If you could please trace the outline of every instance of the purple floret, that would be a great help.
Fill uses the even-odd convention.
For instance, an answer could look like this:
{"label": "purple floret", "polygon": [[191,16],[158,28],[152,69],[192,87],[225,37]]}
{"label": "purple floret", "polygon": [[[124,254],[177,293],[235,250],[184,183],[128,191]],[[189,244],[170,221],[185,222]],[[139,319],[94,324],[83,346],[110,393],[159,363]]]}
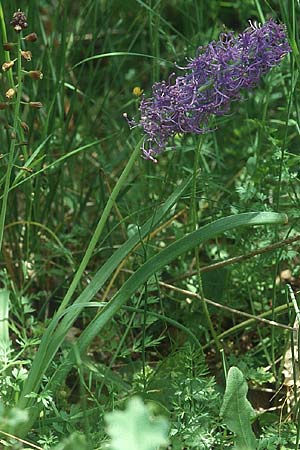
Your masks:
{"label": "purple floret", "polygon": [[270,20],[260,27],[253,23],[241,34],[235,37],[233,33],[222,33],[218,41],[213,41],[205,47],[200,47],[195,58],[189,61],[182,76],[171,75],[168,81],[164,81],[154,84],[152,89],[153,95],[149,98],[142,97],[139,109],[141,114],[139,122],[129,121],[130,126],[140,126],[144,129],[145,137],[142,150],[144,158],[157,162],[155,156],[161,153],[165,148],[170,140],[178,133],[191,133],[202,134],[208,131],[207,125],[210,115],[222,115],[229,111],[231,101],[239,99],[241,88],[251,89],[257,85],[261,76],[280,63],[282,59],[290,50],[285,30],[285,26]]}

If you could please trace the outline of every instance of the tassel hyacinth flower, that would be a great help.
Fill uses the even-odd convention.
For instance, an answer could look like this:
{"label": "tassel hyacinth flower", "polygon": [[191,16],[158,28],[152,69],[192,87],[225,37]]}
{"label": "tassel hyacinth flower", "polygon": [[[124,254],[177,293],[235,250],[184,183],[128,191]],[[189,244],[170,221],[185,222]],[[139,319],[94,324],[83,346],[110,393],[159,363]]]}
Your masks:
{"label": "tassel hyacinth flower", "polygon": [[174,73],[165,81],[154,83],[152,90],[152,97],[148,98],[142,97],[139,108],[140,112],[140,121],[128,120],[130,127],[138,126],[142,127],[145,134],[142,150],[144,158],[157,162],[156,155],[160,154],[166,147],[171,138],[180,133],[191,133],[202,134],[208,131],[207,126],[208,120],[211,115],[220,115],[228,113],[231,101],[239,99],[241,90],[254,88],[258,83],[261,76],[265,74],[273,67],[279,64],[284,56],[290,51],[284,25],[278,24],[274,20],[270,20],[261,26],[252,23],[244,32],[237,36],[232,33],[222,33],[218,41],[213,41],[205,47],[199,47],[196,57],[190,60],[185,68],[185,75],[176,77]]}

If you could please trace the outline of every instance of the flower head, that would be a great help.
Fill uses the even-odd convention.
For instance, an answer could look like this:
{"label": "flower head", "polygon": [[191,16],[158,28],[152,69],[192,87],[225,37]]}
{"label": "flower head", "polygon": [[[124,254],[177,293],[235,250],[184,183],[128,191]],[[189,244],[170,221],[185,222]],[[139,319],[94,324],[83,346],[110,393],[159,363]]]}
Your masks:
{"label": "flower head", "polygon": [[28,27],[27,18],[24,12],[22,12],[19,8],[18,11],[13,14],[13,18],[11,22],[10,23],[13,27],[16,32],[19,33],[24,29]]}
{"label": "flower head", "polygon": [[146,134],[142,150],[144,158],[156,161],[155,156],[163,151],[171,138],[178,133],[193,133],[202,134],[208,131],[207,125],[210,115],[221,115],[228,112],[231,101],[240,99],[240,92],[243,88],[250,89],[257,85],[261,76],[280,63],[282,59],[290,50],[284,26],[270,20],[260,27],[250,22],[250,26],[241,34],[235,37],[233,33],[222,33],[218,41],[213,41],[205,47],[199,47],[196,57],[188,62],[183,76],[170,75],[169,80],[153,84],[152,97],[148,98],[142,97],[139,108],[141,114],[139,122],[129,121],[130,126],[141,126]]}
{"label": "flower head", "polygon": [[140,86],[135,86],[132,91],[133,94],[138,97],[142,95],[143,91],[144,90],[139,87]]}

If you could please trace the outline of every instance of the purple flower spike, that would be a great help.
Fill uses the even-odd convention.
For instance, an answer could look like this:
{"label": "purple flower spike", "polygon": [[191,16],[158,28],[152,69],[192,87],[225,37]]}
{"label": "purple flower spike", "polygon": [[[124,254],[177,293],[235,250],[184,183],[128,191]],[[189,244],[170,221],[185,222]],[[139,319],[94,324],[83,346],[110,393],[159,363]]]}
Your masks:
{"label": "purple flower spike", "polygon": [[155,157],[164,150],[170,139],[178,133],[191,133],[202,134],[208,131],[207,126],[208,119],[212,115],[222,115],[229,111],[230,102],[240,98],[240,92],[242,88],[251,89],[257,85],[261,76],[280,63],[282,59],[290,50],[284,26],[270,20],[262,26],[250,23],[250,25],[243,33],[236,37],[231,33],[222,33],[218,41],[213,41],[205,47],[199,47],[195,59],[190,60],[185,69],[185,75],[176,77],[173,73],[167,82],[163,81],[153,85],[153,94],[151,98],[142,97],[139,109],[141,114],[139,122],[128,121],[130,126],[141,126],[145,134],[145,138],[142,148],[143,158],[157,162]]}

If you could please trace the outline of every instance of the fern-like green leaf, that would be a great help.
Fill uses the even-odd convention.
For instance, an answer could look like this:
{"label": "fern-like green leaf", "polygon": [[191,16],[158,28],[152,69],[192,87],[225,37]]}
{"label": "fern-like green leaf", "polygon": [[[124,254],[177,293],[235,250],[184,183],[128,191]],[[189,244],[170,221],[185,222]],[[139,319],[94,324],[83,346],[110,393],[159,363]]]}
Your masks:
{"label": "fern-like green leaf", "polygon": [[226,388],[220,414],[223,418],[227,426],[235,435],[235,450],[255,450],[257,446],[257,442],[251,426],[251,419],[255,416],[255,412],[247,398],[248,387],[243,374],[237,367],[233,367],[229,370],[226,384]]}

